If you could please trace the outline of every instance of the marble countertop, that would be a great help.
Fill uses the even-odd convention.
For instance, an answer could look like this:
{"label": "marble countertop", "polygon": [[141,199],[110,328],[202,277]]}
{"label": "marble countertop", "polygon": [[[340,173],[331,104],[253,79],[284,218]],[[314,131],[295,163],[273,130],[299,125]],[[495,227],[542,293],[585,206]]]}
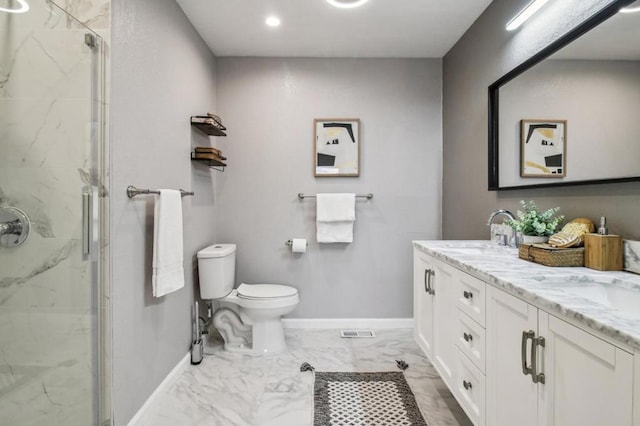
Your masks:
{"label": "marble countertop", "polygon": [[414,241],[414,247],[434,257],[444,261],[494,286],[509,292],[555,316],[569,318],[588,329],[594,330],[616,341],[640,350],[640,275],[624,272],[603,272],[583,267],[549,267],[520,259],[516,248],[499,246],[489,241],[444,241]]}

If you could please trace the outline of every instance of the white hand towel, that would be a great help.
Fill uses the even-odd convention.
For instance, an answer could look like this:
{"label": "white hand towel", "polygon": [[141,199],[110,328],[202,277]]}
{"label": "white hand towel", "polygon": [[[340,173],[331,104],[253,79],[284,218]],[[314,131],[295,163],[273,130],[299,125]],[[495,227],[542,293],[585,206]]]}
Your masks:
{"label": "white hand towel", "polygon": [[160,297],[184,287],[183,252],[183,227],[181,193],[176,190],[160,189],[160,195],[155,197],[154,227],[153,270],[152,276],[153,292],[154,297]]}
{"label": "white hand towel", "polygon": [[353,226],[355,219],[355,194],[351,193],[337,194],[331,193],[317,194],[317,239],[319,243],[331,243],[344,242],[349,243],[353,242]]}

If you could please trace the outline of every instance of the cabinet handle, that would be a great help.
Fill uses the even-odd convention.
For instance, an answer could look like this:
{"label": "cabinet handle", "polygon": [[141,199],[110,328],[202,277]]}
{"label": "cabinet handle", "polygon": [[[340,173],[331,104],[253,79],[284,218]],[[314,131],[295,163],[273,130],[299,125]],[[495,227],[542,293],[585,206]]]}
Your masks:
{"label": "cabinet handle", "polygon": [[528,367],[526,358],[527,356],[526,352],[527,342],[528,339],[532,339],[532,347],[536,346],[533,342],[536,333],[532,330],[522,332],[521,349],[521,353],[522,371],[525,376],[533,373],[532,367]]}
{"label": "cabinet handle", "polygon": [[537,367],[538,362],[537,361],[537,347],[539,346],[543,348],[545,347],[545,338],[541,336],[533,339],[532,340],[531,356],[532,364],[532,379],[533,383],[540,383],[545,384],[545,376],[543,372],[538,372]]}
{"label": "cabinet handle", "polygon": [[471,342],[473,340],[473,336],[471,334],[465,333],[463,331],[463,336],[465,341],[467,342]]}
{"label": "cabinet handle", "polygon": [[431,295],[435,295],[435,292],[432,287],[431,282],[431,278],[434,274],[434,271],[430,269],[425,269],[424,280],[425,292],[426,292]]}
{"label": "cabinet handle", "polygon": [[463,380],[463,386],[466,390],[470,390],[472,387],[472,386],[471,382],[469,382],[465,380]]}
{"label": "cabinet handle", "polygon": [[429,291],[431,295],[435,295],[435,291],[433,288],[432,282],[432,278],[435,277],[435,272],[434,270],[430,270],[429,281]]}
{"label": "cabinet handle", "polygon": [[472,292],[464,291],[463,294],[464,298],[468,299],[472,299],[473,298],[473,294]]}

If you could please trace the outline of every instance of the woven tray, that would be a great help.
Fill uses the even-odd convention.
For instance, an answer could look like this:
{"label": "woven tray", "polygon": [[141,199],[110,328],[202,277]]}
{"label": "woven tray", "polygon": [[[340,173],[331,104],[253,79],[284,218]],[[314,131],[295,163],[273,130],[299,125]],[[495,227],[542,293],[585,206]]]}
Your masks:
{"label": "woven tray", "polygon": [[547,244],[521,244],[519,247],[519,258],[548,266],[557,267],[561,267],[584,266],[584,247],[576,248],[554,248]]}

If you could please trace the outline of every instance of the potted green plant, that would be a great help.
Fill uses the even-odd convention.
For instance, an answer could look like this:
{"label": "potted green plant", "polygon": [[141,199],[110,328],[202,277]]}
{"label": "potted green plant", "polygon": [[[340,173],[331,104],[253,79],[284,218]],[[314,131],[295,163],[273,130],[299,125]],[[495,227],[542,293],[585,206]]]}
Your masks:
{"label": "potted green plant", "polygon": [[539,211],[534,201],[525,202],[523,199],[520,203],[525,211],[518,210],[517,215],[518,219],[505,221],[505,223],[513,228],[518,232],[522,234],[522,243],[542,243],[547,242],[549,237],[555,233],[558,226],[564,219],[564,215],[556,215],[561,208],[557,207],[551,208],[543,212]]}

